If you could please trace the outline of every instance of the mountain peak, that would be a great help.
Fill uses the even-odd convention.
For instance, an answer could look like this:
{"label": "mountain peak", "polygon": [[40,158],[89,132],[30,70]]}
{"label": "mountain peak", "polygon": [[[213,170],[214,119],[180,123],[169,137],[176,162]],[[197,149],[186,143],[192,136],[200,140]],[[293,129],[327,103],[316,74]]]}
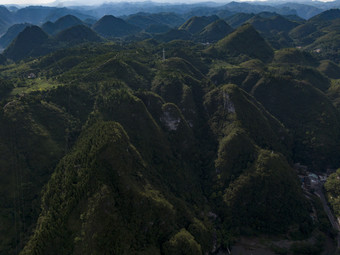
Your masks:
{"label": "mountain peak", "polygon": [[215,42],[223,38],[229,34],[233,31],[233,28],[228,25],[224,20],[220,19],[219,19],[215,21],[206,26],[200,33],[199,36],[202,42]]}
{"label": "mountain peak", "polygon": [[98,21],[92,27],[94,31],[105,37],[116,37],[125,36],[137,33],[141,30],[139,27],[132,25],[128,23],[122,19],[115,17],[111,15],[105,15]]}
{"label": "mountain peak", "polygon": [[226,56],[238,57],[241,55],[245,56],[249,58],[256,58],[266,62],[271,60],[273,56],[273,50],[265,40],[260,35],[254,28],[251,24],[245,24],[240,27],[232,33],[227,36],[219,41],[217,43],[213,48],[218,51],[220,56]]}
{"label": "mountain peak", "polygon": [[67,42],[73,44],[87,42],[97,42],[101,41],[101,39],[93,30],[88,27],[84,25],[78,25],[67,29],[57,34],[56,38],[58,41]]}
{"label": "mountain peak", "polygon": [[32,25],[33,26],[27,26],[14,40],[10,45],[4,52],[4,54],[7,58],[15,60],[21,59],[30,56],[36,56],[41,55],[46,53],[46,49],[41,48],[42,45],[47,42],[48,36],[40,27]]}
{"label": "mountain peak", "polygon": [[183,25],[178,28],[181,30],[185,30],[191,33],[191,34],[195,34],[198,33],[203,30],[204,26],[205,27],[212,22],[216,21],[219,18],[215,15],[207,17],[205,16],[203,16],[199,17],[195,16],[186,21]]}
{"label": "mountain peak", "polygon": [[310,21],[320,22],[321,21],[329,21],[333,20],[338,19],[340,18],[340,10],[338,9],[332,9],[325,11],[311,18]]}
{"label": "mountain peak", "polygon": [[54,23],[53,23],[49,21],[42,25],[43,30],[49,34],[57,34],[57,33],[73,26],[80,25],[84,23],[79,19],[76,17],[72,15],[67,15],[60,18]]}

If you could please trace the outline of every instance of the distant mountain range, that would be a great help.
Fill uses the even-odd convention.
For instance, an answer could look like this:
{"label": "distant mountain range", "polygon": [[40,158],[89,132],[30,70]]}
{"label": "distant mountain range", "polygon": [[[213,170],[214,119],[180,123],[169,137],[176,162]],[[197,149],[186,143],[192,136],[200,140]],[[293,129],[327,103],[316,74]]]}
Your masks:
{"label": "distant mountain range", "polygon": [[[140,13],[175,13],[186,20],[193,16],[207,16],[215,14],[222,18],[238,13],[247,13],[274,12],[283,15],[296,15],[302,18],[307,19],[320,13],[325,10],[333,8],[340,7],[340,2],[336,1],[329,3],[323,3],[311,1],[307,3],[293,3],[289,2],[280,4],[267,2],[265,4],[257,2],[250,3],[238,2],[231,2],[227,4],[215,3],[209,2],[205,3],[183,4],[166,4],[150,2],[141,2],[131,3],[127,2],[111,3],[106,3],[99,6],[82,6],[62,7],[30,6],[22,8],[13,8],[1,6],[0,11],[0,33],[5,32],[8,27],[17,23],[28,23],[40,25],[48,21],[53,22],[66,15],[72,15],[82,20],[89,19],[98,19],[106,15],[111,15],[120,17]],[[158,17],[152,17],[153,21]]]}
{"label": "distant mountain range", "polygon": [[[173,40],[190,40],[203,43],[213,43],[219,41],[245,23],[249,23],[269,44],[273,49],[280,49],[286,47],[303,47],[311,51],[316,51],[320,54],[327,55],[333,62],[338,60],[337,54],[333,54],[340,45],[340,37],[336,32],[340,26],[340,9],[322,10],[330,5],[309,5],[297,3],[265,4],[232,2],[227,4],[216,7],[217,4],[184,4],[181,9],[176,5],[164,5],[153,3],[146,4],[141,10],[147,10],[151,12],[139,12],[129,15],[116,16],[109,14],[98,18],[96,11],[106,5],[106,11],[110,13],[110,7],[117,7],[113,12],[117,12],[121,6],[125,6],[126,10],[120,14],[127,13],[133,7],[140,7],[139,3],[114,3],[91,8],[80,7],[64,8],[33,6],[17,9],[9,9],[4,6],[0,7],[0,32],[2,27],[3,34],[0,38],[0,47],[6,49],[3,55],[14,60],[19,60],[28,57],[36,57],[63,47],[86,42],[96,42],[102,40],[122,40],[135,41],[153,38],[162,42],[169,42]],[[26,36],[19,36],[26,28],[33,25],[48,37],[47,41],[39,41],[38,46],[29,35],[33,30],[26,30]],[[30,43],[37,49],[26,52],[25,50]],[[196,13],[210,14],[201,16],[190,16]],[[18,51],[12,50],[19,46]],[[71,34],[79,38],[72,38]],[[158,13],[152,13],[158,9]]]}
{"label": "distant mountain range", "polygon": [[62,31],[54,36],[50,36],[41,29],[40,27],[32,25],[33,26],[27,26],[13,41],[6,49],[3,54],[6,57],[15,61],[25,58],[30,57],[36,57],[44,55],[57,49],[65,47],[69,47],[76,44],[87,42],[98,42],[102,40],[102,38],[92,30],[88,27],[84,25],[77,25],[66,29]]}

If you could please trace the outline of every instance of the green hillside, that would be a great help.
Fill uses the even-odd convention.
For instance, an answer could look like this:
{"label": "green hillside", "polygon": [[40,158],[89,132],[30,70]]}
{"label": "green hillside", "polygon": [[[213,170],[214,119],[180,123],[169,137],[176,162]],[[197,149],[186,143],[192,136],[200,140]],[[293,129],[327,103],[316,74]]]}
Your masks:
{"label": "green hillside", "polygon": [[211,42],[216,42],[223,38],[232,32],[233,30],[224,20],[220,19],[206,26],[198,35],[199,41],[213,43]]}
{"label": "green hillside", "polygon": [[56,21],[53,24],[52,22],[48,22],[42,25],[42,29],[47,33],[51,35],[57,34],[57,33],[74,26],[80,25],[84,25],[84,24],[81,20],[76,17],[72,15],[67,15],[60,18]]}
{"label": "green hillside", "polygon": [[339,202],[340,197],[339,186],[339,170],[338,168],[336,172],[331,174],[328,179],[324,186],[327,193],[327,198],[331,205],[336,217],[339,217],[340,213],[340,206]]}
{"label": "green hillside", "polygon": [[273,56],[273,50],[268,44],[251,25],[247,24],[242,26],[224,38],[219,41],[215,45],[210,48],[208,52],[214,56],[219,58],[223,58],[234,57],[243,62],[252,58],[256,58],[266,62],[271,60]]}
{"label": "green hillside", "polygon": [[286,48],[275,52],[273,62],[280,63],[293,64],[309,66],[314,66],[314,67],[318,65],[318,60],[309,53],[295,48]]}
{"label": "green hillside", "polygon": [[66,43],[70,45],[83,43],[88,42],[99,42],[103,40],[94,32],[94,31],[87,27],[83,25],[77,25],[79,26],[74,26],[59,33],[55,36],[55,40],[59,42]]}
{"label": "green hillside", "polygon": [[1,47],[5,48],[16,38],[18,34],[24,30],[30,24],[25,23],[23,24],[16,24],[12,26],[9,28],[8,29],[5,34],[1,36],[0,41],[0,43]]}
{"label": "green hillside", "polygon": [[[310,85],[309,83],[277,77],[271,77],[260,80],[253,89],[252,94],[265,106],[268,111],[279,119],[285,126],[293,131],[294,141],[295,161],[313,165],[318,168],[322,167],[326,165],[330,167],[338,164],[338,147],[339,145],[337,141],[339,136],[339,114],[324,94]],[[314,104],[307,104],[312,101]],[[328,134],[332,134],[331,138]]]}
{"label": "green hillside", "polygon": [[225,18],[226,21],[231,27],[236,28],[242,25],[248,20],[255,16],[255,14],[245,13],[244,13],[240,12],[242,13],[237,13],[233,15],[229,16]]}
{"label": "green hillside", "polygon": [[328,77],[334,79],[339,79],[340,77],[340,68],[337,64],[333,62],[328,60],[323,60],[325,61],[321,61],[320,65],[318,66],[318,70],[322,73],[326,75]]}
{"label": "green hillside", "polygon": [[29,26],[24,29],[8,47],[4,52],[4,56],[15,61],[23,58],[40,56],[48,53],[50,50],[46,44],[48,40],[48,35],[44,32],[39,27],[35,26]]}
{"label": "green hillside", "polygon": [[217,16],[213,16],[207,17],[206,16],[200,17],[195,16],[186,21],[186,22],[179,27],[180,30],[185,30],[192,34],[196,34],[202,31],[204,27],[217,20],[218,18]]}
{"label": "green hillside", "polygon": [[131,24],[130,24],[119,18],[117,18],[111,15],[106,15],[99,20],[92,26],[93,30],[97,32],[99,34],[104,37],[118,37],[125,36],[137,33],[141,30],[140,28]]}
{"label": "green hillside", "polygon": [[248,22],[257,30],[265,34],[268,33],[272,33],[273,30],[280,32],[288,32],[299,25],[299,23],[291,21],[280,15],[276,15],[268,18],[264,17],[260,14],[252,18],[247,21]]}
{"label": "green hillside", "polygon": [[[23,30],[5,51],[0,71],[0,254],[28,255],[109,254],[171,255],[184,254],[226,254],[237,247],[253,254],[332,254],[336,249],[336,233],[332,230],[317,196],[300,181],[305,171],[295,169],[296,162],[307,167],[309,172],[320,174],[340,167],[340,83],[338,79],[338,62],[302,47],[291,46],[290,36],[299,30],[294,24],[291,28],[274,20],[283,18],[273,13],[263,12],[252,19],[263,21],[261,34],[249,23],[234,30],[222,19],[203,25],[208,17],[192,18],[179,29],[173,25],[188,14],[146,13],[118,18],[104,15],[92,28],[82,25],[69,27],[51,38],[40,27],[32,26]],[[332,174],[325,186],[330,202],[337,216],[336,175]],[[278,50],[274,50],[264,37],[265,32],[273,43],[276,37],[285,39],[289,47],[285,48],[283,41],[277,41]],[[163,33],[147,31],[149,25],[173,27],[170,31]],[[215,8],[211,7],[195,11],[208,13]],[[323,25],[314,27],[317,32],[325,32]],[[250,6],[233,3],[231,7]],[[144,24],[139,28],[129,22]],[[334,27],[332,19],[327,21]]]}

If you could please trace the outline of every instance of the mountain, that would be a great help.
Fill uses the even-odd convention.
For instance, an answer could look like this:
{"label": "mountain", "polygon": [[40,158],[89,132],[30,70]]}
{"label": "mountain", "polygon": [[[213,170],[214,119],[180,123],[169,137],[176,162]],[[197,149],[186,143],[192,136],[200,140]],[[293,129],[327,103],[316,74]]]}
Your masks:
{"label": "mountain", "polygon": [[238,2],[234,2],[234,1],[225,5],[225,8],[230,11],[234,13],[252,13],[256,14],[262,12],[267,12],[276,13],[282,15],[294,15],[298,13],[295,9],[277,6],[273,5],[274,6],[263,4],[250,3]]}
{"label": "mountain", "polygon": [[340,68],[337,64],[333,62],[328,60],[324,60],[323,62],[322,60],[318,68],[319,71],[324,74],[328,77],[334,79],[339,79],[340,77]]}
{"label": "mountain", "polygon": [[165,12],[157,13],[139,13],[141,12],[134,14],[128,16],[125,20],[129,23],[139,27],[145,29],[151,26],[156,26],[165,25],[171,27],[175,27],[181,25],[184,21],[184,19],[180,16],[174,13],[163,13]]}
{"label": "mountain", "polygon": [[0,6],[0,34],[4,33],[10,27],[13,22],[13,16],[11,12],[4,6]]}
{"label": "mountain", "polygon": [[141,13],[143,14],[138,14],[130,15],[126,20],[125,18],[126,22],[139,27],[145,29],[151,25],[159,25],[164,24],[154,19],[148,15]]}
{"label": "mountain", "polygon": [[315,67],[319,65],[318,60],[309,53],[295,48],[285,48],[287,49],[282,49],[275,52],[275,56],[274,57],[273,62],[279,63],[296,64],[298,65],[313,66]]}
{"label": "mountain", "polygon": [[0,32],[2,33],[6,32],[6,31],[10,25],[10,24],[5,21],[1,19],[0,20]]}
{"label": "mountain", "polygon": [[[337,164],[339,148],[339,144],[336,141],[340,135],[339,130],[340,121],[338,113],[334,107],[320,90],[307,83],[280,77],[274,78],[265,78],[259,81],[252,90],[252,94],[265,106],[268,111],[276,117],[288,128],[294,131],[295,140],[294,149],[296,152],[295,161],[315,165],[316,168],[326,164],[327,165]],[[311,100],[318,103],[308,105],[308,108],[306,102]],[[326,133],[332,133],[334,138],[327,137]],[[332,155],[332,160],[328,162],[327,155]],[[284,107],[282,101],[286,102]],[[298,121],[303,118],[303,122]],[[270,93],[270,97],[267,96]]]}
{"label": "mountain", "polygon": [[0,15],[2,20],[8,23],[14,22],[13,21],[13,17],[11,12],[4,6],[0,6]]}
{"label": "mountain", "polygon": [[296,43],[300,48],[301,46],[302,45],[307,45],[313,42],[317,37],[321,35],[321,31],[318,31],[318,29],[316,25],[312,23],[306,22],[308,23],[302,24],[300,25],[290,31],[289,34],[296,42]]}
{"label": "mountain", "polygon": [[[319,201],[307,184],[305,171],[325,173],[340,167],[340,86],[338,74],[337,47],[325,54],[308,49],[327,35],[330,44],[337,44],[338,19],[322,22],[302,21],[302,25],[290,28],[291,20],[270,12],[260,12],[248,18],[258,24],[260,32],[251,24],[245,24],[234,30],[222,19],[218,19],[199,29],[206,17],[189,19],[182,30],[175,26],[165,34],[146,32],[152,26],[167,29],[171,25],[158,21],[156,17],[176,18],[173,14],[140,13],[130,17],[143,24],[138,33],[128,35],[121,30],[130,27],[127,15],[120,19],[110,16],[103,17],[96,25],[113,37],[104,39],[88,26],[76,25],[49,36],[38,26],[28,26],[16,37],[0,58],[0,253],[30,255],[142,254],[146,255],[213,254],[237,253],[238,249],[247,254],[332,254],[336,249],[336,236]],[[224,7],[211,4],[175,5],[118,3],[107,6],[125,7],[127,12],[136,7],[157,10],[162,7],[179,10],[177,16],[185,17],[194,6],[197,12],[224,11]],[[313,24],[312,43],[297,47],[299,26]],[[327,190],[330,204],[337,209],[336,176],[331,176]],[[50,22],[45,25],[53,27],[55,23]],[[109,30],[113,25],[121,29]]]}
{"label": "mountain", "polygon": [[52,34],[55,29],[55,24],[53,22],[49,21],[45,22],[41,27],[47,34]]}
{"label": "mountain", "polygon": [[177,14],[172,12],[158,12],[156,13],[151,13],[147,16],[151,17],[154,20],[158,22],[160,22],[167,25],[171,27],[176,27],[180,25],[184,22],[184,18]]}
{"label": "mountain", "polygon": [[169,42],[175,40],[190,40],[192,37],[191,33],[187,32],[186,30],[172,29],[171,30],[165,33],[156,35],[153,37],[157,40],[165,42]]}
{"label": "mountain", "polygon": [[167,26],[168,25],[158,24],[152,24],[150,25],[145,28],[145,32],[158,34],[163,33],[165,33],[171,30],[171,27]]}
{"label": "mountain", "polygon": [[320,58],[326,58],[335,62],[339,60],[337,53],[337,46],[340,44],[338,30],[340,26],[340,9],[334,9],[325,11],[314,17],[310,19],[305,23],[291,30],[289,34],[291,38],[293,38],[296,44],[303,47],[309,51],[314,52],[320,56]]}
{"label": "mountain", "polygon": [[186,19],[186,20],[196,16],[200,17],[205,16],[211,16],[216,15],[221,18],[223,18],[232,15],[233,13],[228,10],[224,8],[221,9],[216,7],[217,6],[202,6],[194,8],[193,8],[189,11],[183,14],[182,13],[182,17]]}
{"label": "mountain", "polygon": [[225,8],[235,13],[257,13],[265,11],[268,12],[275,12],[276,10],[276,8],[268,5],[261,5],[249,3],[244,3],[232,1],[232,2],[229,3],[225,5]]}
{"label": "mountain", "polygon": [[289,33],[290,31],[301,24],[295,21],[291,21],[280,15],[273,13],[260,13],[246,21],[250,23],[270,44],[273,48],[278,49],[290,47],[294,46],[293,38],[290,38]]}
{"label": "mountain", "polygon": [[219,58],[223,58],[228,56],[232,56],[237,58],[241,60],[243,58],[257,58],[263,61],[270,61],[273,56],[273,50],[268,44],[250,24],[247,24],[240,27],[230,34],[216,43],[216,45],[211,46],[208,50],[209,53],[218,56]]}
{"label": "mountain", "polygon": [[186,21],[186,22],[179,27],[179,30],[184,30],[192,34],[196,34],[202,31],[204,27],[205,27],[209,24],[217,20],[218,18],[217,16],[213,16],[207,17],[206,16],[200,17],[195,16]]}
{"label": "mountain", "polygon": [[288,33],[291,30],[301,24],[298,23],[293,21],[289,20],[280,15],[275,15],[267,18],[260,14],[253,17],[246,22],[248,22],[258,31],[264,34],[273,33],[273,31],[278,32],[284,32]]}
{"label": "mountain", "polygon": [[105,37],[120,37],[138,33],[141,29],[133,25],[129,24],[123,20],[119,18],[117,18],[111,15],[106,15],[99,20],[92,26],[93,30],[97,32],[99,34]]}
{"label": "mountain", "polygon": [[296,45],[292,37],[291,39],[290,32],[296,27],[304,23],[304,20],[294,15],[292,16],[287,15],[283,16],[276,13],[266,12],[261,12],[256,14],[239,13],[225,19],[232,27],[238,27],[243,24],[250,23],[269,43],[274,49],[277,49],[293,47]]}
{"label": "mountain", "polygon": [[275,4],[269,2],[265,4],[253,3],[248,3],[232,2],[225,5],[228,10],[237,13],[251,13],[256,14],[262,12],[269,12],[276,13],[282,15],[296,15],[303,19],[308,19],[322,12],[324,8],[320,8],[317,6],[315,6],[311,3],[302,3],[290,2]]}
{"label": "mountain", "polygon": [[[0,171],[1,178],[0,182],[2,187],[6,186],[7,192],[1,191],[1,204],[6,206],[1,208],[1,212],[6,212],[10,207],[22,213],[10,216],[10,222],[6,221],[6,213],[0,215],[1,228],[0,233],[2,237],[0,243],[2,251],[9,254],[13,254],[15,250],[21,248],[23,244],[16,244],[18,230],[22,233],[34,228],[35,222],[39,216],[40,210],[35,205],[41,203],[40,193],[43,186],[50,177],[56,165],[64,154],[66,149],[71,146],[73,137],[78,133],[79,121],[54,103],[63,100],[61,95],[57,96],[60,90],[53,93],[53,102],[42,102],[39,100],[32,100],[28,103],[21,99],[12,101],[5,109],[1,110],[0,116],[1,120],[0,135],[2,156],[0,160],[1,166],[9,169]],[[71,103],[76,106],[81,94],[83,101],[89,103],[85,98],[85,94],[80,90],[69,89],[67,94],[72,95]],[[19,176],[26,185],[20,186],[16,181],[12,182],[14,176]],[[4,149],[4,146],[14,146],[15,143],[20,144],[15,151]],[[16,220],[14,225],[17,229],[17,232],[13,228],[13,222],[15,216]],[[21,237],[27,239],[30,234]],[[68,141],[64,140],[66,136],[70,139]],[[86,113],[86,107],[81,110]],[[20,197],[22,200],[15,200]],[[29,183],[35,183],[31,186]],[[47,97],[50,98],[51,94]]]}
{"label": "mountain", "polygon": [[340,10],[338,9],[330,9],[332,10],[327,10],[317,15],[308,20],[311,22],[318,22],[331,21],[336,19],[340,19]]}
{"label": "mountain", "polygon": [[18,10],[15,14],[19,22],[23,23],[25,22],[35,24],[35,25],[45,21],[46,18],[54,8],[52,7],[32,6],[27,6],[29,7],[22,8]]}
{"label": "mountain", "polygon": [[69,45],[73,45],[88,42],[99,42],[103,40],[92,30],[88,27],[84,25],[76,25],[61,32],[56,35],[55,38],[58,42],[65,43]]}
{"label": "mountain", "polygon": [[[86,115],[80,134],[75,134],[76,143],[58,163],[42,193],[41,210],[34,233],[22,250],[22,254],[59,254],[66,250],[73,250],[83,254],[116,250],[130,254],[142,251],[146,254],[179,254],[184,249],[194,254],[212,251],[214,242],[213,234],[216,229],[226,241],[230,240],[229,234],[237,228],[240,233],[285,233],[291,226],[312,224],[308,212],[309,206],[302,194],[294,172],[284,157],[289,154],[289,136],[282,124],[272,116],[250,95],[235,85],[227,85],[205,91],[208,87],[204,75],[189,62],[179,58],[170,58],[158,64],[156,72],[144,68],[145,79],[151,74],[151,91],[138,90],[140,82],[132,85],[130,78],[141,72],[138,62],[140,56],[136,53],[133,58],[104,60],[99,69],[100,75],[94,73],[92,77],[101,82],[97,91],[84,91],[76,85],[60,87],[43,96],[47,102],[40,107],[53,106],[62,115],[66,111],[76,119],[81,115]],[[224,227],[229,230],[227,235],[215,227],[215,217],[209,217],[209,211],[219,216]],[[94,86],[90,75],[81,86]],[[9,117],[17,115],[17,107],[7,109],[14,111]],[[90,113],[82,109],[86,105],[94,110]],[[40,95],[35,95],[35,103],[40,102]],[[201,216],[204,207],[207,218]],[[69,98],[62,97],[64,93],[69,94]],[[60,137],[65,134],[58,129]],[[107,78],[109,83],[102,82]],[[98,58],[96,54],[91,57]]]}
{"label": "mountain", "polygon": [[286,3],[279,5],[282,8],[286,8],[293,9],[295,10],[297,15],[302,18],[305,19],[309,19],[312,17],[317,15],[323,11],[323,9],[318,7],[307,4],[297,3],[290,2]]}
{"label": "mountain", "polygon": [[233,28],[228,25],[224,20],[220,19],[206,26],[199,34],[198,36],[198,40],[202,42],[216,42],[229,34],[233,31]]}
{"label": "mountain", "polygon": [[22,23],[24,24],[16,24],[8,28],[7,32],[2,36],[1,35],[0,41],[0,45],[1,47],[5,48],[16,38],[18,34],[24,30],[27,26],[30,26],[30,24],[26,23]]}
{"label": "mountain", "polygon": [[176,13],[180,15],[184,15],[184,19],[190,18],[186,14],[197,9],[209,9],[214,7],[222,5],[210,2],[196,3],[191,4],[189,3],[183,4],[173,3],[175,4],[168,3],[146,2],[111,2],[109,3],[105,3],[99,6],[93,7],[86,7],[84,8],[88,14],[99,18],[105,15],[124,16],[135,14],[140,12],[152,14],[165,13]]}
{"label": "mountain", "polygon": [[45,23],[42,25],[42,29],[47,33],[51,35],[56,34],[61,31],[76,25],[84,25],[84,24],[81,20],[74,16],[70,15],[67,15],[62,17],[55,22],[54,23],[50,22]]}
{"label": "mountain", "polygon": [[[272,154],[268,151],[258,149],[255,144],[263,148],[270,148],[284,152],[284,148],[280,142],[279,133],[288,140],[282,125],[262,108],[254,99],[235,85],[229,84],[214,89],[205,95],[204,104],[209,116],[209,123],[213,131],[219,139],[218,154],[215,164],[217,173],[215,193],[218,200],[218,189],[223,190],[222,196],[227,207],[222,209],[232,220],[232,224],[238,225],[241,229],[246,230],[248,226],[256,226],[266,232],[272,232],[281,231],[285,227],[284,221],[295,221],[299,219],[306,222],[307,218],[303,219],[303,199],[296,186],[293,169],[289,169],[288,165],[281,156]],[[287,217],[278,218],[270,217],[264,220],[262,212],[270,210],[266,205],[265,200],[274,202],[278,197],[285,197],[287,204],[295,195],[297,210],[297,214],[288,220]],[[291,192],[287,198],[280,190],[289,183],[293,185]],[[222,118],[227,120],[231,125],[224,125],[216,120]],[[256,215],[257,222],[249,215]],[[256,191],[263,192],[262,195],[256,195]],[[270,170],[275,165],[275,171]],[[258,184],[261,188],[255,188]],[[247,201],[246,204],[240,201]]]}
{"label": "mountain", "polygon": [[75,8],[68,8],[62,7],[64,8],[56,8],[52,9],[41,23],[48,21],[56,22],[54,21],[56,21],[62,17],[69,15],[74,16],[81,20],[90,19],[94,19],[94,17],[83,12],[84,11],[80,8],[81,9]]}
{"label": "mountain", "polygon": [[[118,249],[123,252],[133,253],[143,249],[158,252],[160,248],[155,245],[149,245],[150,241],[158,235],[167,237],[179,228],[176,225],[176,201],[170,201],[167,194],[159,190],[156,183],[151,182],[153,177],[140,179],[133,176],[139,173],[148,176],[151,169],[145,163],[138,150],[132,144],[125,130],[119,123],[113,122],[96,123],[81,135],[76,151],[63,159],[64,163],[60,163],[54,178],[49,183],[49,187],[42,199],[47,202],[41,215],[45,220],[41,221],[35,234],[24,250],[22,254],[31,254],[39,250],[45,253],[58,252],[69,246],[83,254],[90,254],[94,252],[110,252]],[[156,218],[165,220],[151,225],[147,229],[148,235],[143,243],[138,245],[140,229],[147,227],[143,222],[146,218],[151,221]],[[53,220],[54,215],[60,217],[64,222],[73,218],[74,226],[59,224]],[[64,199],[59,201],[53,194],[59,189],[64,190]],[[77,163],[78,167],[77,172],[83,177],[77,178],[71,164]],[[71,235],[79,235],[80,240],[76,243],[70,242]],[[86,160],[81,155],[90,156],[91,165],[86,166]],[[89,205],[82,209],[81,200],[89,201]],[[130,164],[120,164],[120,158],[124,158]],[[72,178],[75,183],[74,188],[70,190]],[[60,243],[57,249],[52,244],[56,242]],[[97,245],[98,240],[105,240],[101,245]],[[60,179],[65,179],[70,181],[60,183]],[[137,225],[133,219],[141,219]],[[134,201],[140,201],[140,204],[133,205]],[[111,161],[106,157],[111,154]],[[118,242],[110,242],[114,239]],[[133,228],[132,232],[127,230]],[[92,239],[94,233],[96,238]],[[85,178],[89,181],[84,182]],[[131,242],[135,243],[132,247]],[[95,148],[92,143],[96,144]],[[119,187],[119,191],[115,189]]]}
{"label": "mountain", "polygon": [[39,25],[49,21],[53,22],[64,16],[68,15],[72,15],[78,18],[83,20],[87,18],[94,18],[91,16],[83,13],[79,11],[66,8],[49,7],[41,6],[27,6],[29,7],[22,8],[17,10],[14,14],[15,19],[17,23],[25,23],[23,22],[31,23],[37,25]]}
{"label": "mountain", "polygon": [[34,57],[43,55],[49,52],[50,50],[46,45],[48,40],[48,35],[40,28],[36,26],[28,26],[21,32],[19,34],[3,53],[6,57],[15,61],[23,58],[30,57]]}
{"label": "mountain", "polygon": [[[0,64],[2,65],[6,64],[7,59],[6,58],[3,54],[0,54]],[[6,89],[7,91],[7,87],[6,85]]]}
{"label": "mountain", "polygon": [[331,9],[333,10],[328,10],[321,13],[308,20],[307,22],[299,26],[292,30],[290,34],[295,40],[299,40],[303,45],[309,44],[313,42],[320,37],[332,32],[335,28],[339,26],[340,18],[340,9]]}
{"label": "mountain", "polygon": [[70,28],[63,30],[53,37],[49,37],[40,27],[34,26],[28,26],[21,32],[18,35],[12,42],[5,50],[3,54],[7,58],[16,61],[27,58],[32,57],[38,57],[59,49],[62,48],[83,43],[92,42],[98,42],[103,41],[101,37],[88,27],[84,25],[77,25]]}
{"label": "mountain", "polygon": [[255,14],[242,13],[241,11],[241,13],[237,13],[229,17],[225,18],[226,21],[231,27],[236,28],[242,25],[248,20],[255,16]]}

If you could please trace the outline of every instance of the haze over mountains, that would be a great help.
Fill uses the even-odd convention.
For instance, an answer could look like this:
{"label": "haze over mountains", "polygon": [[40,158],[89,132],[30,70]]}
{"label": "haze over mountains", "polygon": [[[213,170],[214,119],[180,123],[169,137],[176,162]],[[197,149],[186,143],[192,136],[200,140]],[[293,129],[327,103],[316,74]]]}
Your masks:
{"label": "haze over mountains", "polygon": [[[336,2],[328,3],[313,2],[308,4],[288,3],[265,4],[233,2],[223,5],[209,3],[177,5],[173,4],[160,4],[148,2],[146,3],[112,3],[91,8],[81,7],[63,8],[53,7],[31,6],[23,8],[14,8],[8,9],[4,6],[1,7],[0,28],[1,35],[0,40],[0,45],[3,49],[9,46],[13,39],[29,25],[38,25],[48,34],[52,36],[65,29],[80,24],[90,27],[102,37],[117,37],[133,35],[143,31],[147,33],[141,34],[142,38],[149,37],[145,34],[160,34],[167,32],[171,34],[159,36],[163,40],[168,41],[174,39],[192,38],[192,34],[198,41],[207,42],[215,42],[231,31],[227,26],[235,28],[246,22],[251,23],[258,31],[267,33],[265,37],[269,40],[271,36],[277,43],[277,36],[269,33],[280,31],[285,34],[289,32],[292,28],[302,23],[304,19],[308,19],[320,13],[325,9],[336,6]],[[209,19],[219,19],[223,19],[226,23],[220,21],[203,31],[204,27],[211,23]],[[286,46],[292,45],[289,38],[280,39]],[[207,21],[199,20],[203,15]],[[116,27],[110,31],[105,27]],[[190,31],[183,26],[190,26]],[[121,32],[117,31],[119,26]],[[187,20],[188,24],[183,24]],[[216,34],[220,35],[214,38]]]}
{"label": "haze over mountains", "polygon": [[149,3],[115,3],[92,7],[65,8],[33,6],[20,9],[1,7],[0,22],[3,34],[0,38],[0,44],[4,49],[0,56],[0,254],[30,255],[107,254],[170,255],[233,254],[337,254],[338,233],[329,220],[326,200],[320,201],[321,183],[316,175],[325,176],[332,172],[325,186],[325,193],[334,215],[340,216],[339,202],[340,142],[340,10],[335,8],[337,3],[232,3],[161,4]]}
{"label": "haze over mountains", "polygon": [[54,21],[59,18],[68,14],[73,15],[83,20],[92,17],[97,19],[107,15],[121,16],[144,12],[148,13],[173,12],[182,15],[198,16],[199,12],[201,12],[200,16],[219,12],[232,13],[237,13],[241,12],[245,13],[274,12],[284,15],[297,15],[305,19],[307,19],[327,9],[339,7],[339,3],[336,1],[330,3],[326,3],[311,1],[312,2],[294,3],[286,3],[282,2],[274,3],[256,3],[232,2],[225,4],[220,4],[211,2],[205,3],[181,4],[173,4],[149,2],[131,3],[127,2],[107,3],[97,6],[86,7],[86,6],[59,7],[35,6],[9,8],[10,12],[3,6],[1,10],[1,21],[7,23],[20,23],[25,22],[35,24],[43,23],[47,21]]}

